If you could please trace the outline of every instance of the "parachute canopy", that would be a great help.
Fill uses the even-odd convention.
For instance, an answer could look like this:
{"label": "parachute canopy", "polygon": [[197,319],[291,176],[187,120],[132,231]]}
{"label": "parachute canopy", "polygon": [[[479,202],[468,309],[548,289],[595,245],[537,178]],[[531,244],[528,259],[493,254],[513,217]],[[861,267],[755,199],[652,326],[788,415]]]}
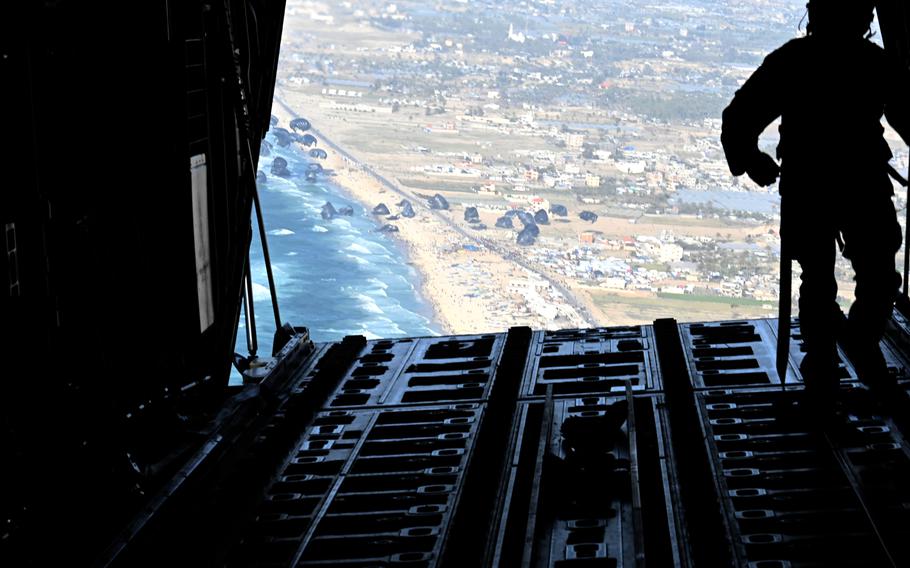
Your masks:
{"label": "parachute canopy", "polygon": [[321,212],[321,217],[325,220],[329,220],[335,217],[339,213],[330,202],[326,202],[322,207]]}
{"label": "parachute canopy", "polygon": [[517,237],[517,244],[525,246],[533,245],[535,241],[536,234],[531,230],[531,227],[536,227],[536,225],[529,225],[520,232]]}
{"label": "parachute canopy", "polygon": [[568,212],[566,206],[558,204],[551,204],[550,208],[550,212],[554,215],[561,216],[567,216]]}
{"label": "parachute canopy", "polygon": [[305,118],[295,118],[290,121],[289,125],[292,130],[306,131],[310,129],[311,125],[310,121]]}
{"label": "parachute canopy", "polygon": [[593,223],[598,220],[598,215],[590,211],[582,211],[579,215],[580,219]]}
{"label": "parachute canopy", "polygon": [[534,218],[531,214],[524,211],[518,211],[517,216],[524,226],[527,226],[535,224]]}
{"label": "parachute canopy", "polygon": [[431,209],[449,210],[449,204],[447,200],[441,195],[438,193],[429,199],[429,205]]}
{"label": "parachute canopy", "polygon": [[403,201],[399,203],[399,207],[401,207],[401,216],[408,218],[413,218],[416,214],[411,203],[407,200],[403,200]]}
{"label": "parachute canopy", "polygon": [[271,171],[272,175],[280,176],[285,177],[289,176],[291,172],[287,169],[287,162],[284,158],[276,157],[273,161],[271,167]]}

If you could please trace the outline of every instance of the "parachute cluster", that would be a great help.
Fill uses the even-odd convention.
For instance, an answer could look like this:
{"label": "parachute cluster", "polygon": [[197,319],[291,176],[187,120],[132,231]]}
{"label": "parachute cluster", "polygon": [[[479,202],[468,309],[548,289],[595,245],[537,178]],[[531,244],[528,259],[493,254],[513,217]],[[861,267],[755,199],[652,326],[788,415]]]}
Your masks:
{"label": "parachute cluster", "polygon": [[[535,213],[519,210],[510,210],[495,220],[495,227],[505,229],[515,229],[514,219],[517,217],[522,226],[516,238],[519,245],[527,246],[533,245],[540,234],[540,225],[549,225],[552,214],[553,218],[569,216],[567,206],[555,203],[550,205],[549,210],[539,209]],[[317,147],[318,141],[314,135],[306,132],[312,128],[311,122],[306,118],[296,117],[289,122],[290,130],[278,127],[279,119],[273,115],[270,119],[270,132],[274,138],[274,144],[280,147],[287,147],[294,141],[310,149],[307,153],[310,158],[322,160],[328,157],[326,150]],[[372,210],[373,215],[383,215],[389,221],[415,217],[416,213],[412,203],[406,199],[402,199],[397,205],[399,212],[393,215],[386,203],[379,203]],[[353,208],[346,206],[336,209],[330,202],[326,202],[321,209],[321,217],[327,220],[340,216],[353,216]],[[469,206],[464,209],[464,219],[474,230],[482,230],[488,228],[481,221],[477,207]],[[275,157],[271,165],[271,173],[276,176],[287,177],[291,175],[287,161],[281,157]],[[433,197],[426,198],[429,208],[435,210],[450,210],[450,205],[446,198],[437,192]],[[309,163],[306,169],[305,176],[308,181],[313,182],[317,180],[317,175],[325,171],[319,163]],[[260,156],[270,156],[275,148],[270,142],[263,140],[259,150]],[[591,211],[586,210],[579,213],[579,219],[592,223],[597,221],[598,215]],[[398,232],[400,228],[390,223],[386,223],[377,230],[381,232]],[[264,172],[260,171],[257,174],[257,183],[264,183],[268,180]]]}
{"label": "parachute cluster", "polygon": [[[292,142],[296,142],[308,148],[313,147],[307,153],[309,157],[322,160],[328,157],[326,150],[314,147],[319,143],[317,138],[311,133],[301,134],[313,127],[308,119],[300,117],[295,118],[290,121],[290,131],[278,126],[279,120],[273,114],[270,118],[270,128],[269,132],[274,138],[274,145],[280,147],[288,147]],[[291,171],[287,167],[287,161],[282,158],[276,157],[272,165],[272,174],[284,177],[291,175]],[[307,181],[312,183],[318,181],[318,175],[323,173],[323,168],[320,164],[312,163],[307,166],[304,176]],[[263,139],[259,150],[260,156],[269,156],[273,153],[274,147],[269,141]]]}
{"label": "parachute cluster", "polygon": [[[539,209],[533,214],[527,211],[514,209],[507,211],[495,221],[495,227],[503,229],[512,229],[516,227],[514,221],[517,217],[521,224],[521,229],[517,236],[517,244],[526,246],[533,245],[540,234],[540,225],[548,225],[551,221],[551,215],[555,218],[568,216],[568,210],[565,205],[551,204],[548,211],[544,209]],[[465,220],[474,224],[480,220],[472,221],[476,213],[476,208],[468,206],[465,210]],[[598,219],[597,215],[590,211],[584,211],[579,214],[581,219],[593,223]]]}
{"label": "parachute cluster", "polygon": [[[390,208],[383,202],[378,203],[372,210],[372,214],[379,216],[385,216],[386,221],[396,221],[402,218],[412,218],[417,215],[410,201],[406,199],[403,199],[395,205],[400,209],[398,214],[392,214]],[[385,223],[376,231],[380,232],[391,233],[399,232],[399,227],[390,223]]]}
{"label": "parachute cluster", "polygon": [[327,202],[322,206],[321,213],[322,220],[330,220],[339,216],[353,216],[354,211],[352,207],[347,206],[343,206],[337,209],[333,205],[331,202]]}

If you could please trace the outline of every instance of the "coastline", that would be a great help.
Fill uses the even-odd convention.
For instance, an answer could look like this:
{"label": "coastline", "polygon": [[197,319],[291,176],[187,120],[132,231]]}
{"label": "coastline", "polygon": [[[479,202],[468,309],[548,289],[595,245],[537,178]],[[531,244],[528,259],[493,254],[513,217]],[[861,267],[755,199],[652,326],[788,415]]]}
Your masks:
{"label": "coastline", "polygon": [[[414,255],[411,243],[396,236],[396,234],[390,234],[389,242],[404,259],[404,264],[414,271],[417,280],[414,284],[415,291],[419,297],[420,304],[426,307],[426,311],[422,310],[418,314],[426,319],[428,327],[440,335],[450,335],[455,333],[450,323],[444,318],[437,303],[429,293],[426,286],[427,278],[420,266],[414,260]],[[342,181],[338,175],[332,160],[329,158],[323,161],[327,170],[332,170],[334,174],[326,180],[332,184],[334,190],[344,198],[357,203],[363,207],[372,220],[375,226],[374,230],[378,230],[383,224],[377,216],[368,214],[372,207],[367,202],[363,201],[363,196],[352,190],[350,185]]]}
{"label": "coastline", "polygon": [[[390,241],[402,256],[405,262],[417,275],[415,289],[423,305],[427,307],[427,313],[418,314],[428,320],[428,326],[441,335],[455,334],[453,325],[445,316],[428,285],[428,279],[424,269],[419,262],[415,262],[414,244],[393,234]],[[325,169],[332,171],[332,176],[326,179],[343,198],[359,203],[372,218],[377,229],[383,225],[379,218],[369,214],[373,206],[369,200],[370,194],[357,190],[359,182],[343,174],[343,169],[349,169],[344,159],[335,152],[331,152],[323,162]],[[280,104],[273,105],[272,114],[279,118],[279,124],[286,128],[289,121],[297,116],[285,103],[276,97],[275,102]],[[325,140],[315,128],[311,129],[321,141]],[[305,149],[298,147],[301,152]]]}
{"label": "coastline", "polygon": [[[445,300],[445,296],[451,296],[450,292],[433,281],[432,274],[442,267],[433,261],[429,249],[440,246],[429,233],[437,231],[427,231],[425,226],[418,225],[426,222],[431,226],[435,225],[418,203],[412,202],[417,214],[414,218],[392,223],[399,228],[399,233],[389,233],[390,238],[404,255],[407,264],[416,271],[419,281],[417,287],[421,296],[432,309],[434,317],[433,323],[440,328],[443,334],[465,333],[469,330],[481,332],[483,325],[475,318],[454,318],[452,308]],[[383,225],[383,219],[370,213],[373,207],[382,202],[394,211],[394,204],[400,200],[374,178],[333,151],[324,162],[333,172],[333,184],[353,200],[361,204],[375,222],[377,229]],[[320,133],[319,140],[326,140]]]}
{"label": "coastline", "polygon": [[[416,217],[387,220],[374,215],[378,227],[391,222],[399,231],[389,235],[405,249],[406,258],[419,275],[419,287],[422,297],[433,309],[436,323],[446,334],[476,334],[502,331],[514,326],[526,325],[536,329],[546,328],[589,327],[595,319],[589,297],[575,297],[563,283],[523,262],[503,262],[514,255],[501,249],[500,244],[456,222],[458,211],[431,209],[422,195],[404,188],[375,171],[320,132],[317,125],[310,130],[330,152],[322,164],[333,172],[333,184],[370,211],[381,202],[394,214],[401,212],[398,203],[403,199],[411,201]],[[298,115],[288,103],[276,97],[273,112],[285,124]]]}

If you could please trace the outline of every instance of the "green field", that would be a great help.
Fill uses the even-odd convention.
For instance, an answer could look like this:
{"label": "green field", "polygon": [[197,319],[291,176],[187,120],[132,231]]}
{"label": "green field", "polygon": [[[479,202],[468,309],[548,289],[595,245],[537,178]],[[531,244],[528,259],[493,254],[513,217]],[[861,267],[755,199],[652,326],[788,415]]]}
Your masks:
{"label": "green field", "polygon": [[[741,298],[724,298],[705,296],[662,294],[646,297],[629,297],[607,292],[592,290],[591,295],[595,303],[604,314],[606,321],[600,323],[604,325],[621,325],[633,323],[645,324],[661,318],[674,318],[681,322],[725,320],[736,319],[774,317],[776,313],[776,304]],[[771,305],[772,309],[761,307]]]}
{"label": "green field", "polygon": [[717,219],[706,217],[700,219],[695,217],[675,215],[645,215],[639,218],[638,222],[643,223],[681,227],[729,228],[736,228],[756,226],[756,223],[745,221],[735,221],[723,218]]}
{"label": "green field", "polygon": [[772,302],[747,298],[734,298],[718,296],[695,295],[689,294],[675,294],[659,293],[656,295],[660,298],[670,300],[676,300],[684,302],[698,302],[724,304],[739,306],[747,306],[760,307],[766,305]]}

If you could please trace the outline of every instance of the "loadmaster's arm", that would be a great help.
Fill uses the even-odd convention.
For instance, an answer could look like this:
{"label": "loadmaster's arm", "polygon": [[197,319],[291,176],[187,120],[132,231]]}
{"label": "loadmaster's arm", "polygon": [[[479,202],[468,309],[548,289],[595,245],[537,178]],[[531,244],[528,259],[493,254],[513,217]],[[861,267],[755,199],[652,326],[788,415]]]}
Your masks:
{"label": "loadmaster's arm", "polygon": [[764,186],[771,185],[777,177],[779,169],[774,159],[758,149],[758,138],[767,126],[781,115],[782,110],[779,102],[781,89],[788,88],[782,76],[783,72],[780,50],[770,54],[760,66],[736,93],[728,107],[723,111],[721,140],[731,173],[736,176],[746,173],[758,184]]}

